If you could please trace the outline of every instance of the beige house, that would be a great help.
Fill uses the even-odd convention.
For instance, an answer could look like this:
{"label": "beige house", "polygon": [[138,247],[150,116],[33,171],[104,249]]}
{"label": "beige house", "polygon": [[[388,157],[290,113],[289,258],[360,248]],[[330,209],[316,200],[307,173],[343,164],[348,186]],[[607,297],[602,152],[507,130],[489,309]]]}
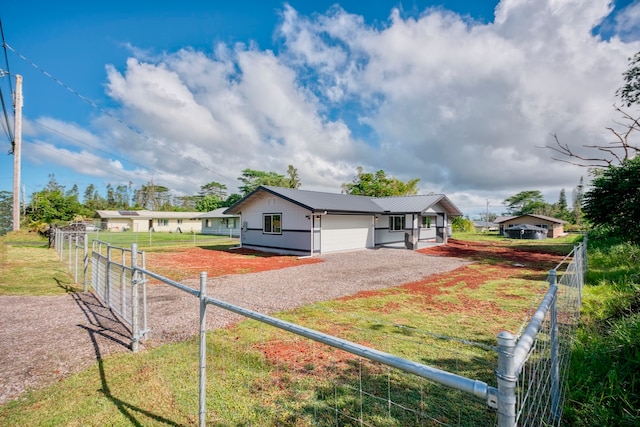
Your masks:
{"label": "beige house", "polygon": [[202,234],[207,234],[234,237],[239,237],[241,229],[240,224],[240,215],[223,214],[227,208],[223,207],[197,216],[193,219],[199,219],[201,222],[201,229]]}
{"label": "beige house", "polygon": [[547,237],[552,238],[558,237],[564,234],[564,228],[563,227],[567,222],[563,220],[542,215],[528,214],[527,215],[515,216],[506,216],[497,218],[494,222],[499,225],[499,235],[506,235],[506,230],[512,227],[523,225],[529,225],[548,230],[547,231]]}
{"label": "beige house", "polygon": [[161,232],[193,232],[200,233],[202,228],[202,223],[200,219],[193,218],[203,213],[199,212],[165,212],[141,210],[122,210],[118,211],[106,210],[100,210],[96,212],[100,220],[100,229],[108,231],[123,231],[146,232],[150,231]]}

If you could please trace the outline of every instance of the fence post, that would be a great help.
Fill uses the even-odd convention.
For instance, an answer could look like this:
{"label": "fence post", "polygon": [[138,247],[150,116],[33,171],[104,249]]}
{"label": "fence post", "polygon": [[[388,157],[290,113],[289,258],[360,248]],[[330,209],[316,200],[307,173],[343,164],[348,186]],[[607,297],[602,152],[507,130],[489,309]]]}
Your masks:
{"label": "fence post", "polygon": [[68,256],[68,260],[67,265],[68,271],[71,271],[72,263],[72,233],[70,232],[68,236],[68,252],[69,250]]}
{"label": "fence post", "polygon": [[84,238],[84,244],[83,271],[83,291],[87,293],[88,287],[87,279],[88,265],[89,260],[88,255],[88,238]]}
{"label": "fence post", "polygon": [[60,230],[56,228],[55,232],[56,234],[55,241],[54,243],[57,251],[59,255],[61,261],[63,261],[63,257],[61,241],[62,235]]}
{"label": "fence post", "polygon": [[74,281],[76,285],[78,282],[78,234],[75,235],[74,248]]}
{"label": "fence post", "polygon": [[516,337],[507,331],[502,331],[497,335],[498,349],[498,367],[496,371],[498,390],[498,427],[514,427],[516,420],[516,396],[515,389],[518,376],[514,365],[513,352],[516,345]]}
{"label": "fence post", "polygon": [[199,395],[199,427],[206,427],[206,311],[207,305],[206,301],[207,285],[207,272],[200,272],[200,292],[199,296],[200,302],[200,331],[199,354],[200,358]]}
{"label": "fence post", "polygon": [[[147,303],[146,282],[147,284],[146,276],[143,272],[140,277],[142,285],[142,295],[143,293],[142,300],[143,304],[142,308],[143,312],[142,318],[143,322],[142,327],[145,335],[148,331],[147,322]],[[145,252],[141,250],[141,264],[142,268],[146,270],[146,261]]]}
{"label": "fence post", "polygon": [[131,293],[132,305],[132,317],[131,321],[132,327],[132,335],[131,350],[136,353],[139,349],[140,339],[139,332],[138,309],[138,279],[139,273],[137,270],[137,246],[134,242],[131,246],[131,262],[132,274],[131,283],[132,289]]}
{"label": "fence post", "polygon": [[111,280],[110,282],[111,258],[111,245],[109,242],[107,245],[106,263],[105,282],[105,301],[108,308],[111,308],[110,292]]}
{"label": "fence post", "polygon": [[[560,413],[559,403],[560,401],[560,384],[559,361],[559,342],[557,316],[557,306],[558,292],[556,291],[555,295],[556,295],[551,304],[549,313],[550,315],[550,328],[551,372],[551,394],[552,416],[555,418],[559,417]],[[557,287],[557,273],[555,269],[549,270],[549,287]]]}

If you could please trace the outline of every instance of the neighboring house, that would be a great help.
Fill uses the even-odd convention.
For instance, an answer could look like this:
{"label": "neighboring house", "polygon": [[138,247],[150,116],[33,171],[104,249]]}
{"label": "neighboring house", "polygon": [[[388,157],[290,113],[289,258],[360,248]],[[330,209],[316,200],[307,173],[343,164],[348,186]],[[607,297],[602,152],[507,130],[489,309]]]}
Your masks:
{"label": "neighboring house", "polygon": [[232,215],[224,214],[224,211],[228,208],[224,207],[193,217],[195,219],[199,219],[201,222],[201,229],[203,234],[222,235],[233,237],[240,237],[240,215]]}
{"label": "neighboring house", "polygon": [[523,225],[529,225],[547,230],[547,237],[554,238],[564,235],[564,226],[567,222],[563,220],[542,215],[526,214],[527,215],[513,216],[499,217],[494,221],[500,226],[499,235],[507,235],[506,230],[512,227]]}
{"label": "neighboring house", "polygon": [[202,212],[167,212],[140,210],[122,210],[118,211],[106,210],[96,211],[101,223],[101,229],[111,231],[123,231],[146,232],[150,231],[163,232],[201,232],[202,223],[200,219],[193,219]]}
{"label": "neighboring house", "polygon": [[436,242],[445,243],[450,234],[451,217],[463,214],[445,195],[409,196],[376,198],[265,186],[261,186],[226,210],[224,214],[241,215],[241,243],[243,247],[266,251],[289,254],[308,255],[389,245],[401,245],[414,249],[422,242]]}
{"label": "neighboring house", "polygon": [[490,221],[489,222],[481,220],[475,220],[477,221],[473,221],[476,232],[497,232],[499,229],[498,225],[494,222]]}

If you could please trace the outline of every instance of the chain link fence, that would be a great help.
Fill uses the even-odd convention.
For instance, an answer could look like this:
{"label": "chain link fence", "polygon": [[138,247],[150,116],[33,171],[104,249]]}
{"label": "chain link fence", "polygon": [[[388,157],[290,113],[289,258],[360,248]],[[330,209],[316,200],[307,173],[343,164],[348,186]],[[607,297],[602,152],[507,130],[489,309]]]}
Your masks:
{"label": "chain link fence", "polygon": [[[207,273],[201,273],[199,291],[146,270],[143,252],[138,251],[135,244],[129,249],[114,247],[105,242],[93,241],[91,258],[92,286],[101,299],[132,327],[132,348],[135,352],[146,331],[146,277],[152,277],[200,299],[200,350],[199,425],[206,426],[206,320],[207,306],[212,305],[338,350],[429,382],[457,392],[456,399],[462,405],[482,405],[496,414],[493,418],[499,427],[528,426],[557,426],[561,424],[565,392],[564,386],[568,368],[572,335],[579,319],[581,295],[586,267],[586,238],[548,275],[549,288],[538,306],[516,334],[501,332],[497,337],[497,346],[490,348],[498,354],[494,387],[481,379],[471,378],[381,351],[259,313],[207,296]],[[375,421],[363,423],[364,416],[351,416],[350,421],[366,425],[376,425]],[[429,421],[438,425],[455,425],[436,417]],[[356,390],[364,400],[367,396],[360,385]],[[343,416],[343,412],[336,407],[332,413]],[[400,400],[387,399],[389,407]],[[425,406],[423,401],[416,403],[418,407]]]}

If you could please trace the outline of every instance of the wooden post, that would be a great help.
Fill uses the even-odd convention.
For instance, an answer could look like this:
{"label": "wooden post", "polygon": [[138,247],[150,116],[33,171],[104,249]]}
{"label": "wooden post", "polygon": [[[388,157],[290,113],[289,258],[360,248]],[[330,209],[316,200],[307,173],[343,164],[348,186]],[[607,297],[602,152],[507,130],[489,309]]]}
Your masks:
{"label": "wooden post", "polygon": [[22,107],[23,103],[22,90],[22,75],[16,75],[16,86],[14,104],[14,123],[15,131],[13,145],[14,166],[13,187],[13,231],[17,231],[20,230],[20,206],[21,152],[22,115]]}

